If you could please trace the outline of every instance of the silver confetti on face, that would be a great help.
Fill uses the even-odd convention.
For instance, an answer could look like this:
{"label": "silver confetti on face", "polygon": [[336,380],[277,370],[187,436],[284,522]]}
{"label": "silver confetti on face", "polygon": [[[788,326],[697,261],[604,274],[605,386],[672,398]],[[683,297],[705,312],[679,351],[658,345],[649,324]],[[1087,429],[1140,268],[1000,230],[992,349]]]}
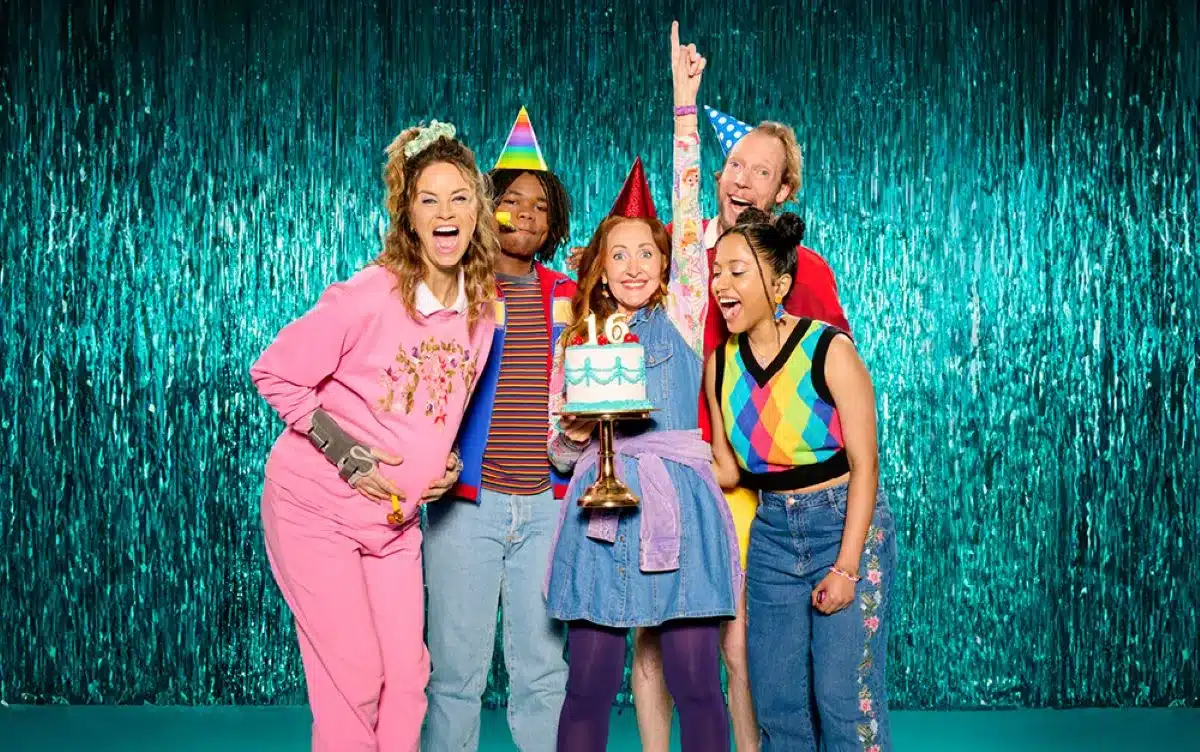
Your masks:
{"label": "silver confetti on face", "polygon": [[[252,391],[246,369],[278,329],[378,252],[383,148],[406,125],[435,118],[455,122],[486,170],[497,156],[517,108],[527,105],[549,164],[562,175],[575,204],[572,245],[582,245],[611,204],[634,154],[647,162],[658,207],[670,207],[670,94],[661,45],[672,18],[579,1],[526,9],[491,3],[291,3],[288,12],[221,13],[202,4],[139,3],[9,4],[0,14],[0,227],[0,427],[6,445],[0,465],[0,699],[14,702],[297,703],[305,697],[292,620],[267,569],[257,508],[262,465],[280,424]],[[1200,453],[1198,218],[1196,32],[1163,3],[1069,4],[1070,18],[1042,3],[980,5],[951,12],[923,0],[873,0],[854,14],[834,3],[708,4],[686,24],[710,61],[700,101],[752,123],[769,118],[794,125],[804,151],[806,243],[828,259],[879,396],[882,477],[898,520],[901,570],[891,597],[890,697],[894,708],[1200,703],[1196,575]],[[485,703],[505,700],[501,630]],[[720,167],[720,145],[701,121],[706,176]],[[713,181],[705,177],[705,212],[715,214]]]}

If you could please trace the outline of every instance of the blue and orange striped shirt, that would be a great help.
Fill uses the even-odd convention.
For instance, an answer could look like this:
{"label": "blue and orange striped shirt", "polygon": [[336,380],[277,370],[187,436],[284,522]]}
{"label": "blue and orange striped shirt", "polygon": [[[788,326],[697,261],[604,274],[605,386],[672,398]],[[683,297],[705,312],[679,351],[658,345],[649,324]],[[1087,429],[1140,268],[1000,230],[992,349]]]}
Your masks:
{"label": "blue and orange striped shirt", "polygon": [[529,495],[541,493],[550,487],[550,471],[546,442],[548,399],[547,353],[550,346],[543,301],[537,276],[518,277],[496,274],[505,309],[505,333],[489,433],[482,463],[482,485],[489,490],[502,493]]}

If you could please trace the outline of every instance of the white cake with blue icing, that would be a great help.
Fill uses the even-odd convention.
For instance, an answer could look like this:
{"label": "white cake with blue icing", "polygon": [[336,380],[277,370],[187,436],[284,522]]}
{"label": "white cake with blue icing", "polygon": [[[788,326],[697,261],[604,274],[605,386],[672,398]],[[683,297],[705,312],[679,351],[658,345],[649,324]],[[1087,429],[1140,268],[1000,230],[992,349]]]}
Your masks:
{"label": "white cake with blue icing", "polygon": [[643,346],[634,340],[616,343],[596,344],[575,344],[565,348],[564,377],[567,403],[562,408],[564,412],[579,413],[600,413],[648,410],[654,406],[647,400],[645,359]]}

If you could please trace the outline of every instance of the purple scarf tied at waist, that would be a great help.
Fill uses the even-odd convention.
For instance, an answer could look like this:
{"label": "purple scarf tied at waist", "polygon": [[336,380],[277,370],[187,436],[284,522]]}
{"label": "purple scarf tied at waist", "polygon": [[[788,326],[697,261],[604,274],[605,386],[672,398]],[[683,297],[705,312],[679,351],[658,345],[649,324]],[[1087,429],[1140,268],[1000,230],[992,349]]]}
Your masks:
{"label": "purple scarf tied at waist", "polygon": [[[708,487],[724,521],[732,559],[733,580],[736,594],[740,586],[742,573],[731,512],[711,470],[712,446],[703,440],[700,430],[654,431],[616,440],[614,444],[614,461],[617,477],[624,482],[624,459],[635,459],[640,487],[640,569],[644,572],[665,572],[678,570],[681,535],[680,503],[677,491],[667,471],[665,462],[670,461],[694,470]],[[589,512],[587,538],[608,543],[615,542],[621,515],[629,511],[597,509]],[[571,498],[575,499],[581,477],[598,465],[598,440],[594,440],[583,453],[575,467],[554,540],[556,546]],[[546,579],[548,584],[550,573],[548,568]]]}

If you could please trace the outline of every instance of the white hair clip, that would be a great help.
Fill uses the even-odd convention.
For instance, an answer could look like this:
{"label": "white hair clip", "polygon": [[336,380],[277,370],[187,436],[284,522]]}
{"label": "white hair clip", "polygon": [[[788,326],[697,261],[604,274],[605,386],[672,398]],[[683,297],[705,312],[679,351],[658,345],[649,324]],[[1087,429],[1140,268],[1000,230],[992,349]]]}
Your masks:
{"label": "white hair clip", "polygon": [[426,149],[440,138],[454,139],[456,135],[456,129],[454,125],[433,120],[429,126],[420,128],[417,136],[405,144],[404,151],[406,159],[410,159]]}

